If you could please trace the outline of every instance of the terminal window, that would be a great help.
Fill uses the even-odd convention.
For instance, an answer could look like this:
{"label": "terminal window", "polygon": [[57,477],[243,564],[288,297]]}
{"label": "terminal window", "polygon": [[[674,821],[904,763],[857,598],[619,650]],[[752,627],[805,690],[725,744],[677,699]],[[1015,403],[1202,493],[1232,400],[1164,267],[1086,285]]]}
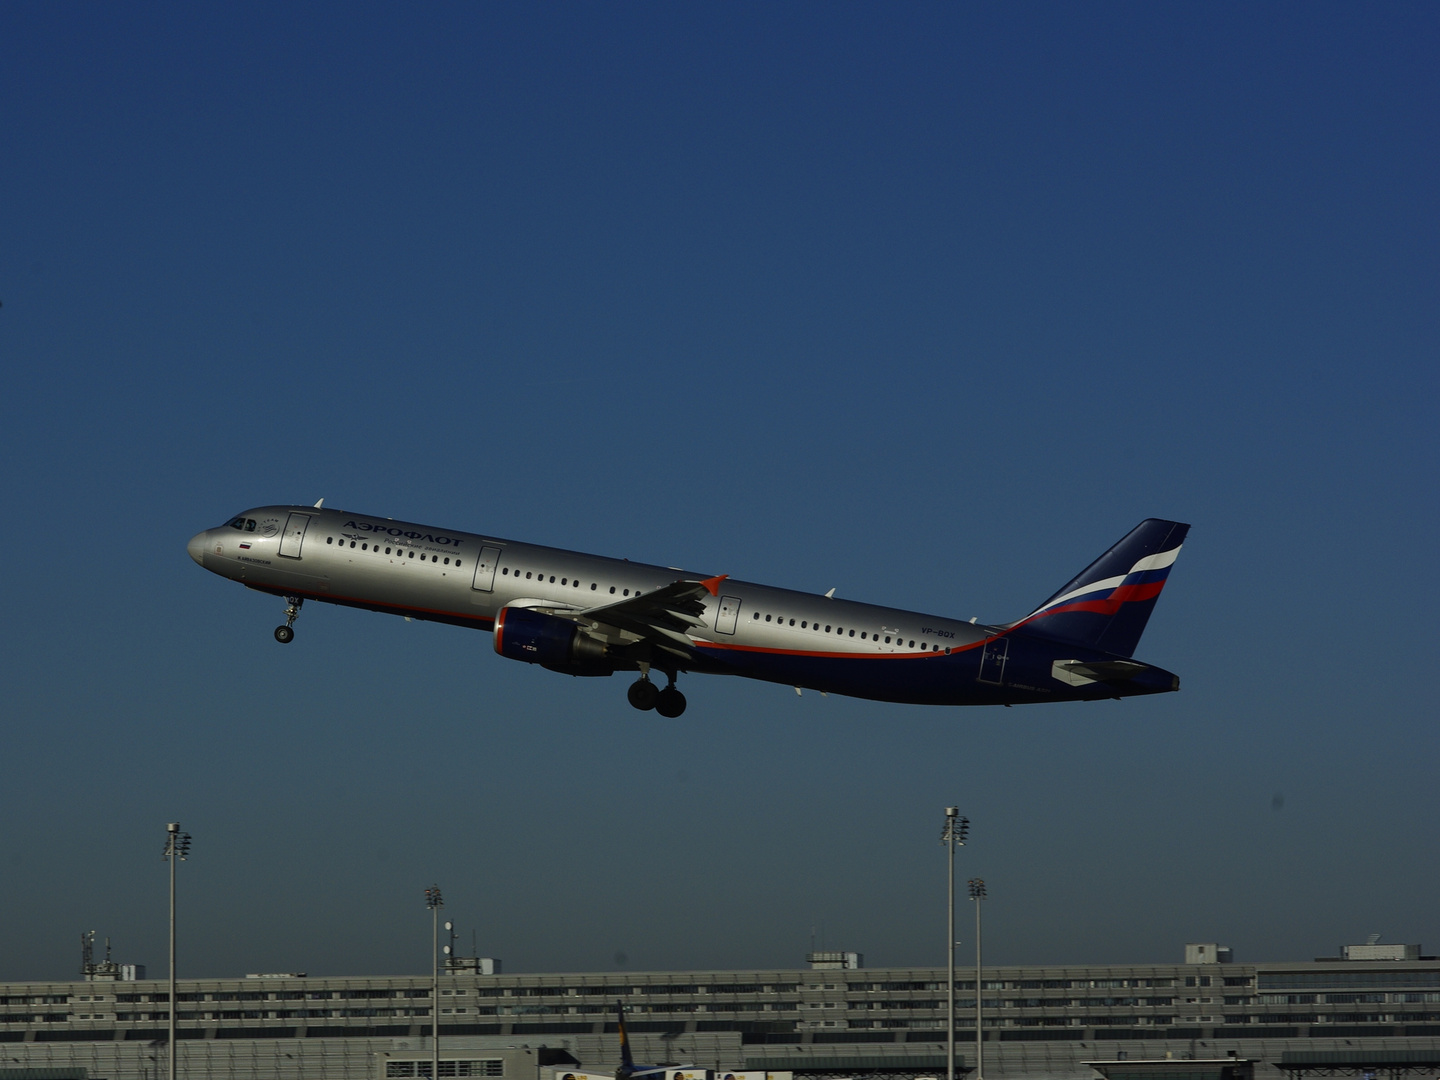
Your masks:
{"label": "terminal window", "polygon": [[[443,1060],[439,1062],[439,1077],[503,1077],[503,1061],[499,1059],[479,1059],[475,1060]],[[387,1061],[386,1078],[431,1077],[432,1061]]]}

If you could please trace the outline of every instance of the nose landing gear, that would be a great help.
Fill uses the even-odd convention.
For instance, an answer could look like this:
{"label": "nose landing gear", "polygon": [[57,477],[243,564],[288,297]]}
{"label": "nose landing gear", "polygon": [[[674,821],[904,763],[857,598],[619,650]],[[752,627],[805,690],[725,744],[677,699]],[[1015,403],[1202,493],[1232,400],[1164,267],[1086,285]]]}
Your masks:
{"label": "nose landing gear", "polygon": [[277,627],[274,631],[274,637],[280,644],[289,644],[295,637],[293,626],[300,611],[303,601],[303,597],[287,596],[286,621],[284,625]]}

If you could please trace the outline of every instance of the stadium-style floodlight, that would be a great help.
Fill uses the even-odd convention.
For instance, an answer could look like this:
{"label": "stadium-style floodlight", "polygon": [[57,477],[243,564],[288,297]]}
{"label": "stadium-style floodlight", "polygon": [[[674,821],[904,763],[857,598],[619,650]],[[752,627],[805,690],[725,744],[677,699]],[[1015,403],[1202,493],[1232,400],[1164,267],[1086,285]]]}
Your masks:
{"label": "stadium-style floodlight", "polygon": [[445,905],[438,885],[433,885],[425,890],[426,906],[432,913],[432,1065],[431,1080],[439,1080],[439,1025],[440,1021],[439,982],[438,911]]}
{"label": "stadium-style floodlight", "polygon": [[162,857],[169,865],[169,976],[168,1071],[167,1080],[177,1080],[177,1050],[176,927],[176,864],[187,859],[192,839],[190,834],[182,832],[178,822],[167,823],[167,838]]}
{"label": "stadium-style floodlight", "polygon": [[947,1080],[955,1080],[955,972],[954,968],[955,948],[954,856],[956,847],[965,845],[968,836],[969,824],[968,818],[958,815],[958,807],[945,807],[945,820],[940,841],[946,846],[948,854],[947,933],[947,969],[948,973],[947,990],[948,1015],[947,1050]]}
{"label": "stadium-style floodlight", "polygon": [[979,878],[969,879],[968,885],[970,899],[975,903],[976,929],[975,955],[976,959],[976,1042],[977,1064],[973,1080],[983,1080],[983,1007],[981,949],[981,912],[982,902],[986,896],[985,882]]}

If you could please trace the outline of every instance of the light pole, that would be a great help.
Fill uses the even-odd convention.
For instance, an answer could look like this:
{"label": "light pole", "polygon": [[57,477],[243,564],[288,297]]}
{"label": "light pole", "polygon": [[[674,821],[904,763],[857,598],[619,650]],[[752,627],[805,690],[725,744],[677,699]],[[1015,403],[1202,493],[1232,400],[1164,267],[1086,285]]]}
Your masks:
{"label": "light pole", "polygon": [[970,900],[975,903],[976,931],[975,953],[976,957],[976,1071],[972,1080],[983,1080],[983,1002],[981,952],[981,905],[986,896],[986,888],[983,879],[975,878],[969,880],[968,884]]}
{"label": "light pole", "polygon": [[167,838],[162,858],[169,863],[169,1002],[168,1019],[168,1071],[167,1080],[176,1080],[177,1050],[176,927],[176,863],[187,859],[192,839],[190,834],[181,832],[179,822],[167,823]]}
{"label": "light pole", "polygon": [[955,1080],[955,953],[954,860],[956,847],[965,845],[969,827],[968,819],[958,815],[958,807],[945,807],[945,822],[942,830],[941,843],[946,846],[948,855],[947,932],[947,991],[948,1013],[947,1051],[947,1080]]}
{"label": "light pole", "polygon": [[426,906],[432,911],[432,1065],[431,1080],[439,1080],[439,1029],[440,1017],[439,986],[438,911],[444,904],[441,892],[436,884],[425,890]]}

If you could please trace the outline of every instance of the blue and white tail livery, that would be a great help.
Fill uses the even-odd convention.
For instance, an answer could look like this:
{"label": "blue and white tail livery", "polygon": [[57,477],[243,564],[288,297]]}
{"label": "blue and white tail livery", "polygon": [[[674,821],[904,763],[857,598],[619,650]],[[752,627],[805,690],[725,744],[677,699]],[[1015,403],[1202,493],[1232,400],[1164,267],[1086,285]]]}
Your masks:
{"label": "blue and white tail livery", "polygon": [[1148,518],[1018,624],[1029,633],[1078,644],[1123,657],[1132,656],[1179,552],[1189,525]]}
{"label": "blue and white tail livery", "polygon": [[[316,506],[268,505],[245,512],[189,541],[190,557],[215,574],[287,599],[286,622],[274,631],[277,641],[289,643],[303,602],[312,600],[492,631],[497,654],[577,677],[638,672],[626,695],[633,706],[676,718],[687,704],[675,683],[681,673],[731,674],[806,689],[885,701],[937,705],[1012,704],[1116,698],[1177,690],[1177,676],[1132,658],[1189,527],[1178,522],[1147,519],[1022,620],[987,624],[791,590],[711,574],[695,573]],[[667,678],[663,689],[651,680],[657,672]]]}

